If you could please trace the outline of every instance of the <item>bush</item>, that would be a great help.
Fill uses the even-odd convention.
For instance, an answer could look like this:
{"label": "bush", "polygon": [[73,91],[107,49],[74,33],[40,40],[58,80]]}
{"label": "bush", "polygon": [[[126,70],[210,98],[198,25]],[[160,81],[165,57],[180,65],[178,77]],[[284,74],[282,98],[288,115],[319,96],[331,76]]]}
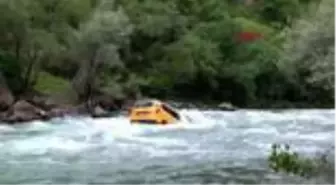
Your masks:
{"label": "bush", "polygon": [[310,177],[317,174],[319,168],[327,162],[322,159],[324,158],[318,159],[320,158],[306,158],[302,156],[301,156],[296,152],[291,150],[288,144],[283,147],[277,144],[273,144],[272,147],[272,151],[268,159],[269,165],[270,168],[276,172],[283,172],[295,175],[298,175],[302,177]]}

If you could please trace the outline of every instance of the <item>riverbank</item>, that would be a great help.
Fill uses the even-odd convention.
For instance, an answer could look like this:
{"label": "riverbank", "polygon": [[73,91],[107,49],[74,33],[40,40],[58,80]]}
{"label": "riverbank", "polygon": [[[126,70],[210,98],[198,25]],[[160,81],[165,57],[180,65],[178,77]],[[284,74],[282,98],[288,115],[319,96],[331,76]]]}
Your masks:
{"label": "riverbank", "polygon": [[63,103],[53,99],[47,96],[35,95],[17,98],[8,93],[4,95],[4,88],[0,93],[0,108],[1,106],[0,115],[0,122],[12,124],[19,123],[27,122],[35,120],[49,120],[56,117],[86,115],[94,117],[105,117],[110,116],[113,112],[118,111],[125,110],[127,105],[128,105],[130,101],[113,99],[106,97],[104,98],[98,97],[94,99],[94,102],[70,103]]}
{"label": "riverbank", "polygon": [[[108,117],[114,115],[119,112],[126,112],[136,99],[137,98],[132,97],[116,98],[112,95],[102,94],[101,95],[92,97],[89,102],[73,103],[76,101],[61,101],[65,99],[69,99],[69,94],[63,94],[61,98],[55,99],[55,97],[36,92],[31,92],[16,98],[6,86],[6,84],[2,84],[0,88],[0,123],[5,123],[12,124],[28,122],[36,120],[44,120],[46,121],[56,117],[73,116],[90,116],[95,118],[98,117]],[[162,100],[178,108],[214,109],[227,110],[231,111],[237,109],[237,107],[225,102],[218,104],[208,104],[200,102],[192,103],[187,102],[170,100]]]}
{"label": "riverbank", "polygon": [[74,115],[72,116],[79,115],[88,114],[88,112],[85,107],[81,105],[75,106],[70,106],[66,105],[60,106],[56,106],[48,110],[41,107],[39,107],[26,100],[18,100],[6,110],[0,113],[0,122],[2,122],[12,124],[32,121],[37,120],[48,120],[56,117],[60,117],[68,115]]}
{"label": "riverbank", "polygon": [[[50,94],[42,93],[35,91],[16,97],[3,82],[0,89],[0,123],[14,124],[28,122],[36,120],[49,120],[56,117],[73,116],[90,116],[94,118],[99,117],[109,117],[126,111],[132,105],[136,98],[135,97],[125,96],[122,98],[117,98],[113,95],[103,94],[93,96],[90,102],[86,102],[66,101],[66,99],[72,99],[71,93],[63,93],[56,98]],[[266,110],[264,109],[279,111],[279,110],[290,109],[331,108],[335,108],[332,106],[318,106],[305,102],[273,101],[274,102],[262,101],[251,104],[245,107],[239,107],[229,102],[203,101],[201,100],[192,100],[185,98],[173,98],[162,99],[162,101],[166,102],[177,108],[182,109],[216,110],[233,111],[239,109],[255,109]],[[138,96],[138,98],[142,98],[144,96]]]}
{"label": "riverbank", "polygon": [[[103,117],[109,117],[127,111],[130,106],[134,103],[135,99],[129,98],[117,99],[107,95],[103,95],[92,98],[91,102],[84,102],[75,104],[73,103],[62,103],[62,101],[58,101],[49,96],[38,94],[32,94],[28,96],[16,98],[7,90],[3,88],[0,91],[0,123],[11,124],[16,124],[28,122],[36,120],[42,120],[46,121],[57,117],[72,116],[89,116],[94,118]],[[312,106],[310,107],[303,103],[291,104],[290,103],[284,104],[268,104],[271,106],[262,106],[238,107],[228,102],[217,103],[213,102],[193,102],[180,100],[162,99],[166,102],[177,108],[182,109],[216,110],[229,111],[234,111],[238,109],[271,110],[277,111],[287,109],[303,109],[317,108]],[[330,107],[322,107],[326,109]]]}
{"label": "riverbank", "polygon": [[[54,100],[50,97],[41,95],[32,95],[16,99],[7,89],[2,89],[0,92],[0,97],[2,97],[0,105],[2,108],[0,112],[0,123],[6,123],[13,124],[27,122],[37,120],[49,120],[53,118],[67,116],[90,116],[94,118],[99,117],[109,117],[121,112],[125,112],[136,100],[131,98],[117,99],[107,95],[104,95],[92,98],[91,102],[85,102],[74,104],[63,104]],[[214,109],[221,110],[233,111],[237,109],[237,107],[225,102],[218,105],[209,105],[198,103],[187,103],[168,100],[162,100],[167,102],[175,107],[180,108]]]}

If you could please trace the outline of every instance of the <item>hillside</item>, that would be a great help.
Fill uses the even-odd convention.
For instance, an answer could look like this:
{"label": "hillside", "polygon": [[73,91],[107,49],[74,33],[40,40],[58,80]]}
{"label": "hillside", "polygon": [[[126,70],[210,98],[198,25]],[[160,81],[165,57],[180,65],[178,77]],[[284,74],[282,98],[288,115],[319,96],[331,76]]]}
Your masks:
{"label": "hillside", "polygon": [[[240,107],[268,108],[277,107],[283,108],[294,107],[334,107],[334,0],[313,1],[309,0],[240,1],[224,0],[193,1],[135,0],[131,1],[121,0],[110,1],[106,0],[8,0],[0,2],[0,9],[3,14],[0,19],[0,71],[16,100],[36,93],[55,98],[59,102],[76,105],[103,97],[104,101],[125,100],[140,96],[147,96],[165,99],[175,99],[211,103],[229,102]],[[6,103],[13,104],[14,100]]]}

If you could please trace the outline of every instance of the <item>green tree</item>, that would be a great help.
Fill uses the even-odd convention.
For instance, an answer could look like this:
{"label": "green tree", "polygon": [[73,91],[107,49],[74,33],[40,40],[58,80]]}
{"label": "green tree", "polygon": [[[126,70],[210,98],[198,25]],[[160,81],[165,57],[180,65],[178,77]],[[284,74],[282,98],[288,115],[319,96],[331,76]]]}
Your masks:
{"label": "green tree", "polygon": [[300,4],[299,0],[274,0],[270,1],[262,1],[258,4],[259,8],[260,17],[271,25],[278,28],[290,27],[293,22],[296,18],[300,16],[301,6],[303,4]]}
{"label": "green tree", "polygon": [[334,84],[334,10],[334,1],[330,0],[322,0],[315,14],[306,18],[298,20],[293,28],[290,30],[284,46],[286,52],[282,55],[286,58],[280,61],[279,66],[283,69],[284,73],[289,74],[298,78],[303,78],[304,82],[318,88],[328,90],[326,91],[333,94]]}
{"label": "green tree", "polygon": [[91,18],[80,27],[77,36],[77,41],[74,42],[73,49],[76,54],[76,60],[80,62],[80,67],[73,81],[74,87],[78,94],[81,100],[86,100],[90,99],[94,92],[100,89],[98,86],[101,75],[110,69],[117,66],[122,65],[117,51],[119,47],[127,44],[129,35],[132,31],[132,27],[127,16],[121,7],[115,7],[114,3],[106,0],[101,2],[95,10]]}

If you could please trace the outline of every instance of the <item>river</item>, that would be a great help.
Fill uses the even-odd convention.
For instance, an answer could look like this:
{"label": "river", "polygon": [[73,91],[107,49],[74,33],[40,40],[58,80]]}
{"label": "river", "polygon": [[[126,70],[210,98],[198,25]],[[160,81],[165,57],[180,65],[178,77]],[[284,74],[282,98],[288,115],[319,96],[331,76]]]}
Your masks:
{"label": "river", "polygon": [[131,126],[124,117],[118,117],[97,119],[89,118],[60,118],[47,122],[40,122],[36,121],[30,124],[12,126],[8,125],[0,125],[0,184],[27,183],[63,183],[79,183],[83,184],[96,183],[140,184],[147,183],[265,183],[271,184],[276,183],[332,183],[323,178],[304,179],[296,176],[273,172],[268,168],[266,159],[273,142],[288,143],[295,149],[307,155],[314,155],[319,152],[323,152],[334,145],[334,110],[290,110],[277,112],[254,110],[241,110],[233,112],[182,110],[183,114],[193,118],[194,122],[181,126],[169,126],[162,128],[151,126]]}

